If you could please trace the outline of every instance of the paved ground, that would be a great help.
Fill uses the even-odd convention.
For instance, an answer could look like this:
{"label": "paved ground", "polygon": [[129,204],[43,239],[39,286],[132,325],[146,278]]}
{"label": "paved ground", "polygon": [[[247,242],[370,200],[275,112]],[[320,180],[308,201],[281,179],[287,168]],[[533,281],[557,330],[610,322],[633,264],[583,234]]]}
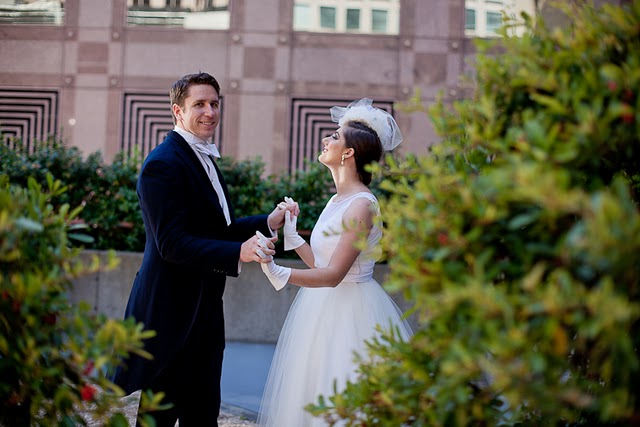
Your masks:
{"label": "paved ground", "polygon": [[[270,344],[260,344],[228,342],[226,347],[221,385],[222,395],[221,413],[219,419],[219,427],[238,427],[257,426],[256,421],[264,385],[275,346]],[[139,391],[125,398],[125,413],[131,426],[135,426],[135,421],[139,400]],[[85,414],[85,419],[88,427],[102,427],[95,421],[91,420],[90,414]]]}
{"label": "paved ground", "polygon": [[[257,426],[256,422],[256,414],[234,406],[222,403],[221,408],[221,412],[219,418],[219,427],[238,427]],[[126,403],[124,410],[125,415],[131,427],[135,425],[140,393],[136,392],[124,398]],[[83,416],[88,427],[102,427],[101,423],[93,419],[89,413],[84,413]],[[176,427],[179,427],[179,423],[176,423]]]}
{"label": "paved ground", "polygon": [[256,422],[256,414],[246,412],[246,411],[241,408],[233,407],[227,404],[223,403],[221,408],[221,412],[218,421],[219,427],[229,427],[252,426],[257,426]]}
{"label": "paved ground", "polygon": [[[264,385],[275,347],[275,345],[232,342],[227,342],[226,347],[221,384],[222,396],[221,413],[219,419],[219,427],[238,427],[257,426],[256,420]],[[135,419],[138,405],[139,393],[135,393],[127,397],[126,415],[131,426],[135,426]],[[86,424],[90,427],[100,427],[90,421]]]}
{"label": "paved ground", "polygon": [[222,402],[257,414],[271,361],[275,348],[274,344],[261,344],[234,342],[227,342],[224,356],[221,388]]}
{"label": "paved ground", "polygon": [[222,394],[221,414],[219,421],[219,427],[255,426],[261,397],[275,347],[273,344],[262,344],[231,342],[227,342],[225,352],[221,384]]}

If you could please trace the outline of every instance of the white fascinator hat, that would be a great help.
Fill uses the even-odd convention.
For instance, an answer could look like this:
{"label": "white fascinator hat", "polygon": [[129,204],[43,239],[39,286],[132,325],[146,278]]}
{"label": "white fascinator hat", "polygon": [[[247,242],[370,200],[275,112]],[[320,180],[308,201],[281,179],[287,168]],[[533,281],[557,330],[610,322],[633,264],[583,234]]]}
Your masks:
{"label": "white fascinator hat", "polygon": [[372,106],[372,100],[368,98],[364,98],[352,102],[346,107],[333,106],[330,110],[332,121],[337,123],[341,126],[350,121],[360,122],[368,126],[376,132],[380,140],[385,151],[390,151],[395,148],[402,142],[403,138],[399,128],[394,118],[388,112]]}

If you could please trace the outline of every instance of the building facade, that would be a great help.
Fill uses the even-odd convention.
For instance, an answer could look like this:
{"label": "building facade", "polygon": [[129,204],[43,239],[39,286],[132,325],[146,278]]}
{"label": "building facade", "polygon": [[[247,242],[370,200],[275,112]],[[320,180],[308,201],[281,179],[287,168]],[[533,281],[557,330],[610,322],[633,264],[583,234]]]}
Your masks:
{"label": "building facade", "polygon": [[[327,109],[364,97],[372,98],[377,106],[393,112],[405,137],[400,152],[426,153],[430,145],[439,141],[426,114],[405,112],[393,105],[407,101],[418,90],[424,104],[432,103],[440,92],[448,102],[462,96],[459,77],[470,69],[474,48],[468,24],[470,6],[462,0],[107,0],[15,1],[0,0],[0,130],[6,144],[18,138],[29,144],[55,133],[87,154],[100,151],[108,162],[119,152],[148,154],[173,126],[168,95],[169,86],[182,75],[206,70],[218,79],[222,87],[221,124],[214,138],[223,154],[239,159],[262,158],[270,174],[304,167],[305,158],[314,161],[320,151],[320,139],[335,129]],[[496,1],[467,0],[476,10],[495,9]]]}

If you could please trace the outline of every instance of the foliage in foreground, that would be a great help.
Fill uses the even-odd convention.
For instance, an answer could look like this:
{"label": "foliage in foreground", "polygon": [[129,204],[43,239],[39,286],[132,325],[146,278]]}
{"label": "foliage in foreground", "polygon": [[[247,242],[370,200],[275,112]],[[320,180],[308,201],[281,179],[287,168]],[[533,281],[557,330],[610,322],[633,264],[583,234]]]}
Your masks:
{"label": "foliage in foreground", "polygon": [[348,426],[507,426],[624,426],[640,424],[640,222],[638,186],[640,174],[640,0],[635,0],[623,7],[584,7],[567,10],[574,22],[566,29],[551,30],[526,20],[531,33],[520,38],[504,37],[499,55],[489,54],[492,43],[480,44],[475,78],[476,88],[470,99],[457,103],[451,111],[440,101],[429,112],[444,141],[426,157],[411,157],[389,166],[383,186],[391,195],[381,206],[387,228],[383,242],[391,270],[386,289],[401,292],[414,303],[422,325],[409,343],[400,343],[391,333],[370,345],[375,361],[361,364],[358,380],[346,389],[307,408],[330,421],[345,420]]}
{"label": "foliage in foreground", "polygon": [[[81,209],[71,210],[67,203],[55,209],[50,200],[63,195],[65,188],[48,176],[45,190],[31,177],[27,187],[10,185],[7,175],[0,176],[0,426],[69,426],[86,425],[88,415],[101,425],[117,427],[129,425],[121,408],[123,391],[108,380],[106,375],[114,366],[118,357],[125,357],[130,353],[145,355],[141,341],[153,334],[131,320],[119,321],[89,314],[90,309],[86,304],[69,305],[69,294],[73,278],[105,268],[113,268],[118,261],[112,256],[107,266],[100,266],[96,257],[87,264],[78,257],[78,249],[70,249],[70,239],[80,237],[78,226],[70,226]],[[159,407],[159,396],[145,394],[143,411]],[[154,425],[147,418],[145,425]]]}

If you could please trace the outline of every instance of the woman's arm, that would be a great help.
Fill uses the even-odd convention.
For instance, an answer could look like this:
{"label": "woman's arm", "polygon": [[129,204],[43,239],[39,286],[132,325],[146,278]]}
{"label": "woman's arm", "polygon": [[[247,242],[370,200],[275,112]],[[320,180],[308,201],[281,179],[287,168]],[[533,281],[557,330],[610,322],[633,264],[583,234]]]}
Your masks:
{"label": "woman's arm", "polygon": [[301,246],[295,249],[296,253],[309,268],[314,268],[315,264],[315,258],[312,251],[311,247],[307,242]]}
{"label": "woman's arm", "polygon": [[[371,207],[371,201],[365,198],[356,198],[348,208],[343,218],[343,230],[338,244],[331,258],[327,267],[319,268],[313,268],[313,264],[309,265],[303,255],[296,249],[301,258],[312,268],[309,269],[292,269],[288,283],[303,287],[335,287],[344,279],[361,251],[356,244],[362,237],[368,235],[373,225],[373,213]],[[310,245],[306,244],[298,249],[311,253]]]}

